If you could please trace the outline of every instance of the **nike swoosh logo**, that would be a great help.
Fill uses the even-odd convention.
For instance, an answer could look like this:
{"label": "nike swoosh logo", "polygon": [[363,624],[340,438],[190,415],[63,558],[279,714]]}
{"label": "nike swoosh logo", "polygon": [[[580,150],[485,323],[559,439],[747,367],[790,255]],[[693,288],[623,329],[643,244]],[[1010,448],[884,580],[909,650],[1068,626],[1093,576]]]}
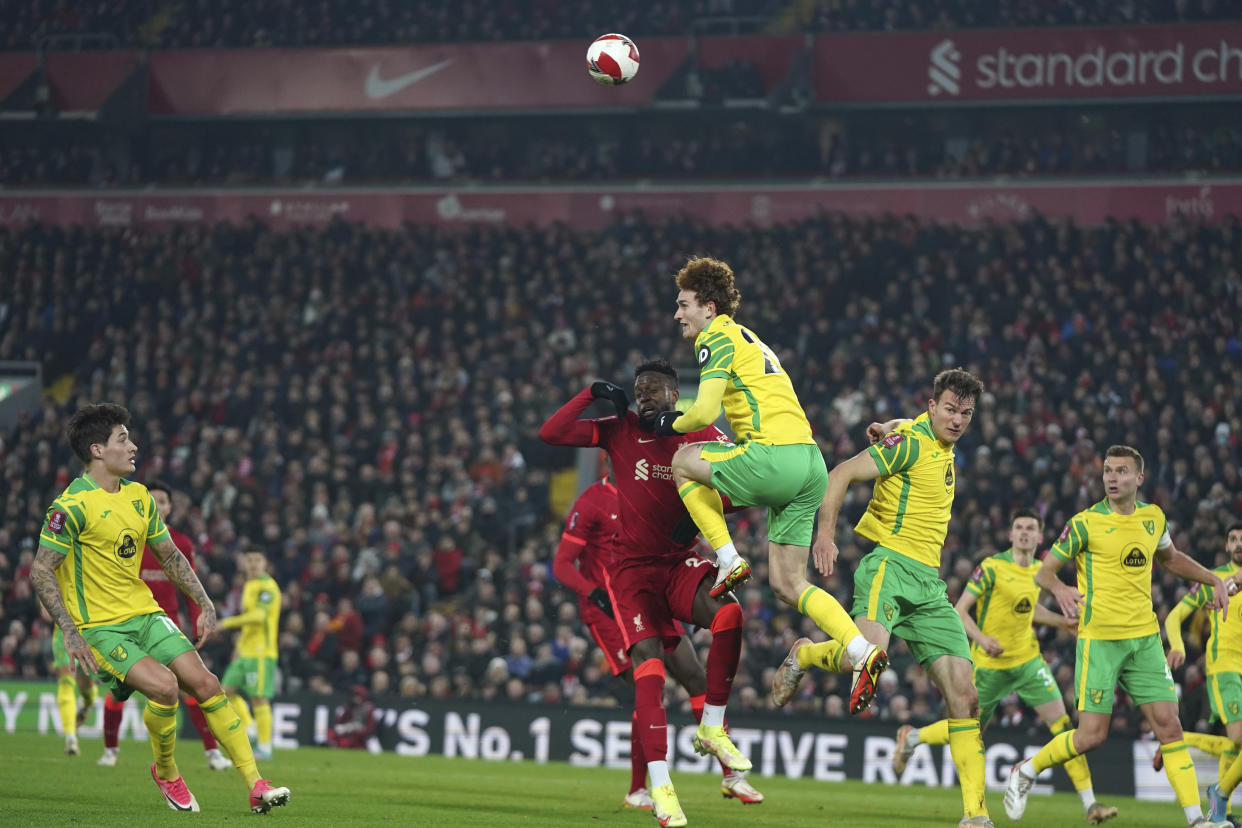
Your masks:
{"label": "nike swoosh logo", "polygon": [[1187,765],[1180,768],[1180,770],[1188,770],[1194,768],[1194,767],[1193,763]]}
{"label": "nike swoosh logo", "polygon": [[638,444],[643,444],[652,442],[657,438],[642,439],[641,438],[637,439]]}
{"label": "nike swoosh logo", "polygon": [[1107,529],[1106,529],[1104,533],[1105,534],[1109,534],[1115,531],[1117,527],[1111,527]]}
{"label": "nike swoosh logo", "polygon": [[447,59],[440,62],[388,80],[381,78],[378,63],[373,65],[365,82],[365,94],[372,100],[381,100],[395,94],[412,85],[416,84],[447,67],[453,63],[453,59]]}

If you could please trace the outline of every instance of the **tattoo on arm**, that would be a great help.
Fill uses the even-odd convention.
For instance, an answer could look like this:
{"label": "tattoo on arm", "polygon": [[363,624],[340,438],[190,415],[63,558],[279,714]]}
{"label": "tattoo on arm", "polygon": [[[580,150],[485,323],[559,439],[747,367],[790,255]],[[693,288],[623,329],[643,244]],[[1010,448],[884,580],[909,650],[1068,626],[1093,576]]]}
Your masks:
{"label": "tattoo on arm", "polygon": [[184,555],[171,540],[164,540],[149,547],[161,565],[169,580],[199,606],[200,610],[215,613],[215,609],[203,586]]}
{"label": "tattoo on arm", "polygon": [[76,629],[76,625],[65,606],[55,574],[56,569],[67,556],[46,548],[40,546],[29,575],[33,588],[55,623],[61,628],[62,632]]}

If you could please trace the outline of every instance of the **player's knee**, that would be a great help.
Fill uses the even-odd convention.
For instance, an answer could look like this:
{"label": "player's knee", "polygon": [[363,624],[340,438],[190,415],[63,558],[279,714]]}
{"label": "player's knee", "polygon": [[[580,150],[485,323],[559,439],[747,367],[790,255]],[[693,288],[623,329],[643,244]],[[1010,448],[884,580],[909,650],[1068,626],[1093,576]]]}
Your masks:
{"label": "player's knee", "polygon": [[188,684],[187,692],[201,703],[225,691],[215,675],[205,669],[202,674],[193,678]]}
{"label": "player's knee", "polygon": [[1102,745],[1106,737],[1106,733],[1096,731],[1092,729],[1084,730],[1080,728],[1074,733],[1074,747],[1080,753],[1084,753],[1095,749]]}
{"label": "player's knee", "polygon": [[805,579],[783,571],[776,567],[771,567],[769,574],[769,582],[778,599],[789,606],[796,607],[805,583]]}
{"label": "player's knee", "polygon": [[171,706],[177,703],[180,694],[176,676],[170,671],[165,669],[155,677],[143,691],[154,701],[159,704]]}
{"label": "player's knee", "polygon": [[658,639],[649,638],[638,642],[633,645],[630,652],[631,660],[635,665],[639,665],[648,660],[654,658],[662,658],[663,655],[662,648],[659,643]]}

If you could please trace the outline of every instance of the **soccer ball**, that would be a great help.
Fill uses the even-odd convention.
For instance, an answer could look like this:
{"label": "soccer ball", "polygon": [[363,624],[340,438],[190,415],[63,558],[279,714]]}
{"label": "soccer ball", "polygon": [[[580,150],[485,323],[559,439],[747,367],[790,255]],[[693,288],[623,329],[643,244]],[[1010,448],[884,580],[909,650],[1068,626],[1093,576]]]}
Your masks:
{"label": "soccer ball", "polygon": [[609,86],[623,85],[633,79],[638,72],[640,60],[639,51],[633,42],[626,36],[614,33],[599,36],[590,46],[587,55],[587,70],[591,77],[598,83]]}

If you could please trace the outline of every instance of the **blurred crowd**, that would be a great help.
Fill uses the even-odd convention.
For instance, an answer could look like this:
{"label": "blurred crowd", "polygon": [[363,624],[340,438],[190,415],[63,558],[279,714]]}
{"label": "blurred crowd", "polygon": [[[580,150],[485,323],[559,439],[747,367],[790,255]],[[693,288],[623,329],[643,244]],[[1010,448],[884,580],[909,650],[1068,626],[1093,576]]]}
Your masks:
{"label": "blurred crowd", "polygon": [[685,34],[697,28],[726,25],[726,31],[756,31],[765,27],[824,32],[1088,25],[1115,25],[1227,20],[1242,17],[1240,0],[1002,0],[991,4],[965,0],[841,0],[794,4],[778,0],[644,0],[599,8],[541,0],[505,0],[498,2],[431,0],[323,0],[305,5],[283,0],[194,0],[176,3],[135,0],[0,0],[0,49],[32,49],[48,36],[85,31],[108,34],[117,45],[174,48],[253,47],[582,38],[616,30],[634,37]]}
{"label": "blurred crowd", "polygon": [[669,180],[741,178],[952,179],[1002,175],[1022,177],[1132,173],[1227,173],[1242,170],[1242,121],[1232,112],[1196,104],[1166,108],[1089,108],[1051,113],[1032,110],[942,113],[916,112],[782,116],[776,129],[770,112],[651,112],[636,135],[629,114],[554,118],[502,118],[423,121],[318,121],[290,124],[227,123],[153,126],[136,135],[112,140],[102,131],[34,124],[10,129],[0,143],[0,180],[12,186],[258,185],[560,181]]}
{"label": "blurred crowd", "polygon": [[[579,623],[575,597],[550,574],[562,523],[548,502],[555,478],[576,456],[538,441],[537,427],[566,398],[601,376],[626,385],[643,356],[666,355],[693,381],[693,355],[673,324],[673,273],[691,252],[730,260],[741,279],[740,320],[762,332],[791,375],[830,466],[862,449],[868,422],[921,411],[937,370],[962,364],[988,383],[975,423],[959,447],[957,497],[941,572],[955,601],[979,558],[1005,549],[1010,510],[1033,506],[1045,519],[1045,547],[1074,512],[1101,499],[1101,452],[1118,441],[1141,448],[1149,466],[1143,496],[1166,509],[1177,544],[1208,566],[1222,560],[1225,527],[1242,516],[1242,284],[1237,261],[1242,229],[1233,217],[1217,225],[1079,227],[1041,219],[976,229],[830,216],[764,230],[623,218],[605,230],[407,227],[395,232],[344,224],[276,232],[258,223],[160,230],[0,228],[0,360],[38,360],[56,395],[0,435],[0,675],[47,676],[51,638],[26,579],[47,505],[79,471],[61,432],[68,414],[84,401],[117,400],[133,411],[140,479],[158,475],[178,488],[171,522],[195,540],[202,579],[224,615],[237,611],[242,583],[236,556],[262,548],[285,595],[280,636],[281,691],[340,692],[361,684],[377,695],[623,705],[631,698]],[[810,622],[776,603],[767,585],[763,513],[752,509],[734,517],[735,540],[756,567],[754,584],[743,589],[745,649],[733,705],[766,709],[771,671]],[[924,721],[940,716],[940,699],[904,646],[897,645],[872,717]],[[862,545],[848,532],[870,492],[859,485],[843,509],[840,571],[821,585],[848,602]],[[838,677],[815,673],[790,709],[838,714],[846,684]],[[1073,639],[1045,629],[1044,655],[1064,688],[1073,668]],[[1162,617],[1187,587],[1157,568],[1152,600]],[[1202,693],[1200,638],[1190,634],[1190,666],[1177,676],[1189,698]],[[232,644],[225,638],[205,650],[221,670]],[[1016,705],[997,714],[1016,724],[1027,715]],[[1122,703],[1117,719],[1133,723],[1133,711]]]}

